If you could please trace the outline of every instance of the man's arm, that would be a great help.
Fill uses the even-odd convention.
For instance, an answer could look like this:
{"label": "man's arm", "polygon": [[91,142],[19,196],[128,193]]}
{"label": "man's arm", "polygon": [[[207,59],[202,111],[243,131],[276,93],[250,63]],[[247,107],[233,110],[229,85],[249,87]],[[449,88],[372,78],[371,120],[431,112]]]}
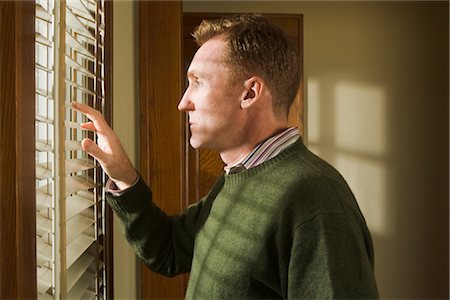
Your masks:
{"label": "man's arm", "polygon": [[107,201],[114,210],[120,222],[122,231],[130,244],[136,253],[151,270],[166,276],[174,276],[181,273],[189,272],[191,267],[195,237],[197,230],[197,223],[202,210],[203,200],[191,205],[184,213],[176,216],[168,216],[152,202],[152,195],[151,191],[140,177],[137,183],[124,193],[119,196],[114,196],[111,194],[107,194]]}

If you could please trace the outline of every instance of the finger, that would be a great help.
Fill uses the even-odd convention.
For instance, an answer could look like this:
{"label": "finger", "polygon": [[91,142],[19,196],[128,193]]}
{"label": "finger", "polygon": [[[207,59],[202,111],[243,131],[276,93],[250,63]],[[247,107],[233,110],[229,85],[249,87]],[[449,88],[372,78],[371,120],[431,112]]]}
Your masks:
{"label": "finger", "polygon": [[70,104],[73,109],[82,113],[88,116],[92,116],[94,119],[96,115],[100,114],[101,113],[97,110],[93,108],[88,105],[75,101],[70,102]]}
{"label": "finger", "polygon": [[80,126],[82,129],[91,131],[95,132],[97,131],[94,124],[92,123],[94,122],[89,122],[85,123],[81,123]]}
{"label": "finger", "polygon": [[96,128],[100,130],[104,128],[109,127],[106,122],[101,112],[83,103],[73,101],[72,100],[71,105],[73,109],[86,115],[88,119],[94,122]]}
{"label": "finger", "polygon": [[101,163],[103,162],[105,157],[105,153],[99,148],[97,144],[90,139],[89,138],[85,138],[81,141],[81,145],[84,151],[85,151],[90,155],[96,159]]}

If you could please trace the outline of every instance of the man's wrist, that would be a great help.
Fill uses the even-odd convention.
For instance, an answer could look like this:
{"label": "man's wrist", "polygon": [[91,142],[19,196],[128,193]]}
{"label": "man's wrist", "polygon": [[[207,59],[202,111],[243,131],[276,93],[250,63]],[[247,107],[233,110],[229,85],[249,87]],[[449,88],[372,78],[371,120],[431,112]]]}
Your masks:
{"label": "man's wrist", "polygon": [[137,181],[139,177],[138,173],[133,169],[133,172],[129,175],[125,178],[127,179],[117,180],[113,179],[111,180],[115,182],[114,183],[120,191],[123,191],[133,186]]}
{"label": "man's wrist", "polygon": [[[105,186],[106,193],[116,196],[120,196],[122,195],[137,184],[140,178],[139,174],[137,174],[137,176],[135,180],[130,186],[128,183],[126,188],[121,188],[118,186],[117,186],[116,182],[109,178]],[[123,187],[126,185],[120,185]]]}

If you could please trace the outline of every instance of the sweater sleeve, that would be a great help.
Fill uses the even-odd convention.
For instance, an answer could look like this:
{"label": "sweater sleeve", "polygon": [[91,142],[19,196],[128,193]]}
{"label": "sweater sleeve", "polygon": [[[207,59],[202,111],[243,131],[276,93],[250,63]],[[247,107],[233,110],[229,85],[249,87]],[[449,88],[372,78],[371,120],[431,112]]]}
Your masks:
{"label": "sweater sleeve", "polygon": [[[342,299],[371,299],[378,298],[378,294],[373,271],[373,261],[370,255],[372,249],[365,249],[369,244],[364,242],[369,236],[352,226],[345,214],[323,214],[317,216],[299,227],[294,231],[288,269],[288,299],[321,299],[325,298]],[[354,237],[361,234],[365,237]]]}
{"label": "sweater sleeve", "polygon": [[197,229],[197,223],[202,207],[202,200],[192,205],[182,214],[175,216],[168,216],[152,202],[152,192],[140,177],[138,182],[131,188],[121,195],[114,195],[107,193],[106,199],[118,217],[121,227],[128,241],[136,253],[151,270],[166,276],[174,276],[181,273],[185,273],[190,271],[193,254],[194,241]]}

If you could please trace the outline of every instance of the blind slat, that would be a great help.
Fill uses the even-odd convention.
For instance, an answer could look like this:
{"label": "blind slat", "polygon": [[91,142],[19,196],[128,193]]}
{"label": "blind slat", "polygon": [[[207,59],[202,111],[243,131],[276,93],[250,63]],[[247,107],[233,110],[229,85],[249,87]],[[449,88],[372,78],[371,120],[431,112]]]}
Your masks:
{"label": "blind slat", "polygon": [[94,243],[95,239],[93,237],[85,235],[83,235],[83,234],[79,236],[67,246],[67,268],[70,268],[73,263],[88,249],[90,245]]}
{"label": "blind slat", "polygon": [[95,23],[95,11],[89,10],[82,1],[69,1],[67,6],[71,8],[74,13],[74,14],[78,14],[74,11],[77,11],[78,13],[83,15],[83,17],[88,18],[91,20],[93,20]]}
{"label": "blind slat", "polygon": [[37,262],[37,266],[40,267],[44,267],[48,265],[50,261],[51,260],[46,257],[37,253],[36,258]]}
{"label": "blind slat", "polygon": [[[92,12],[92,14],[88,13],[86,13],[86,11],[82,9],[83,6],[81,1],[73,1],[72,0],[71,5],[66,6],[71,10],[72,14],[77,17],[84,26],[89,30],[95,31],[95,30],[97,26],[97,22],[95,18],[95,12]],[[78,8],[74,7],[78,5]]]}
{"label": "blind slat", "polygon": [[[77,159],[65,160],[65,168],[66,174],[69,174],[81,171],[83,171],[95,168],[95,165],[93,160],[86,158],[81,158]],[[53,177],[52,170],[52,164],[47,162],[41,163],[36,164],[36,179],[41,180],[48,179]],[[78,123],[73,122],[72,121],[73,125]]]}
{"label": "blind slat", "polygon": [[94,205],[95,204],[94,199],[94,194],[91,192],[85,191],[81,191],[71,196],[66,199],[66,219],[69,220],[73,217],[89,207]]}
{"label": "blind slat", "polygon": [[38,237],[36,240],[36,245],[37,253],[43,257],[47,258],[49,260],[53,259],[52,258],[52,245],[42,239]]}
{"label": "blind slat", "polygon": [[80,124],[76,122],[69,121],[65,121],[65,127],[67,128],[80,129]]}
{"label": "blind slat", "polygon": [[36,223],[38,228],[45,231],[46,232],[51,233],[52,231],[52,220],[43,216],[39,214],[37,214],[36,217]]}
{"label": "blind slat", "polygon": [[67,240],[67,244],[71,243],[71,242],[81,234],[93,224],[94,224],[94,219],[79,214],[69,220],[66,224]]}
{"label": "blind slat", "polygon": [[86,179],[79,176],[69,176],[71,177],[66,177],[66,197],[67,197],[79,191],[83,191],[91,189],[95,187],[96,186],[91,177]]}
{"label": "blind slat", "polygon": [[66,174],[74,173],[79,171],[83,171],[95,168],[95,165],[93,160],[86,158],[78,158],[80,159],[76,159],[66,160],[65,162]]}
{"label": "blind slat", "polygon": [[39,295],[38,299],[41,300],[54,300],[54,297],[53,296],[46,293],[47,294],[39,294]]}
{"label": "blind slat", "polygon": [[95,75],[84,67],[75,61],[70,57],[66,55],[66,64],[74,69],[83,73],[89,77],[93,79],[95,79]]}
{"label": "blind slat", "polygon": [[36,7],[35,11],[36,15],[36,18],[38,18],[49,23],[52,23],[52,15],[43,7],[38,3],[36,3]]}
{"label": "blind slat", "polygon": [[37,268],[38,286],[38,293],[43,294],[52,286],[52,270],[48,268],[42,267],[44,268]]}
{"label": "blind slat", "polygon": [[53,148],[51,144],[51,140],[37,139],[36,142],[36,150],[40,152],[53,152]]}
{"label": "blind slat", "polygon": [[51,92],[49,91],[44,90],[39,88],[36,88],[36,93],[41,96],[50,100],[53,99],[53,96]]}
{"label": "blind slat", "polygon": [[71,290],[73,287],[87,270],[94,261],[95,260],[95,256],[88,252],[85,252],[68,270],[67,275],[68,281],[67,286],[68,284],[68,290]]}
{"label": "blind slat", "polygon": [[72,288],[68,294],[68,298],[71,299],[84,299],[83,297],[90,285],[95,279],[95,275],[91,273],[87,272],[82,275],[82,276],[78,281]]}
{"label": "blind slat", "polygon": [[67,46],[68,46],[77,52],[84,55],[86,58],[92,62],[95,62],[96,59],[93,53],[85,47],[74,37],[68,32],[67,31],[66,38],[66,42]]}
{"label": "blind slat", "polygon": [[71,80],[66,78],[66,82],[74,88],[83,92],[87,94],[92,96],[96,96],[97,95],[93,92],[80,85],[75,82]]}
{"label": "blind slat", "polygon": [[67,27],[82,35],[95,41],[95,37],[87,27],[86,28],[87,25],[82,23],[77,16],[73,14],[73,13],[69,8],[65,11],[67,12],[66,17],[66,27]]}
{"label": "blind slat", "polygon": [[91,300],[97,299],[96,298],[96,294],[94,292],[88,291],[86,292],[84,293],[86,294],[84,294],[82,299]]}
{"label": "blind slat", "polygon": [[65,150],[68,151],[77,151],[82,150],[81,141],[75,140],[66,140],[65,143]]}
{"label": "blind slat", "polygon": [[52,47],[52,42],[49,40],[44,36],[38,32],[36,32],[35,37],[36,42],[48,47]]}
{"label": "blind slat", "polygon": [[52,124],[54,123],[53,120],[47,117],[42,116],[38,115],[37,116],[36,114],[35,119],[38,121],[42,123]]}
{"label": "blind slat", "polygon": [[45,207],[50,208],[52,204],[52,195],[48,193],[48,185],[44,185],[44,186],[37,189],[36,192],[37,203],[40,205],[47,206]]}
{"label": "blind slat", "polygon": [[53,71],[53,70],[49,68],[38,63],[36,63],[36,67],[39,69],[44,71],[48,73],[52,73]]}
{"label": "blind slat", "polygon": [[36,164],[36,177],[38,180],[42,180],[49,179],[53,177],[52,171],[52,167],[50,163],[40,163]]}

